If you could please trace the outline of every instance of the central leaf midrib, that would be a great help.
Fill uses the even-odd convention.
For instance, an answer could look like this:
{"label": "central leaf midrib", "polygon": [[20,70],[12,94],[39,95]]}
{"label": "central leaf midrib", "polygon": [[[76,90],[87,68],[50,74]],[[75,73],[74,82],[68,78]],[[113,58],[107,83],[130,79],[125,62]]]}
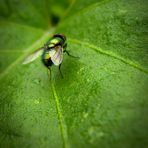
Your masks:
{"label": "central leaf midrib", "polygon": [[56,91],[55,86],[53,81],[51,81],[51,84],[53,95],[55,99],[55,101],[57,112],[58,117],[59,121],[60,128],[61,134],[63,141],[63,147],[65,148],[69,148],[70,146],[68,140],[67,126],[66,126],[63,115],[61,109],[60,103],[59,100],[60,100]]}

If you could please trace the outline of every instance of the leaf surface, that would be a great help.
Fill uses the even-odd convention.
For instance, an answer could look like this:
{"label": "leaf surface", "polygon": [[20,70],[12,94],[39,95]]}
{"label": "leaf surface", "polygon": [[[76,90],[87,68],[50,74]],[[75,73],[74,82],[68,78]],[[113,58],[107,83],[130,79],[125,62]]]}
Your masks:
{"label": "leaf surface", "polygon": [[[0,32],[1,39],[0,42],[0,51],[1,55],[0,62],[0,80],[1,86],[0,109],[0,147],[20,147],[24,148],[28,147],[32,148],[36,147],[40,148],[45,147],[59,147],[76,147],[80,148],[85,147],[112,147],[143,148],[148,146],[147,140],[148,134],[147,114],[148,96],[148,80],[147,23],[148,17],[146,0],[128,0],[128,4],[126,0],[98,1],[74,1],[57,4],[51,1],[52,4],[61,8],[59,12],[55,11],[43,10],[45,5],[40,1],[34,4],[33,1],[21,1],[19,5],[11,6],[16,12],[14,17],[6,17],[8,7],[3,3],[1,11]],[[67,49],[72,55],[80,57],[79,59],[72,58],[65,54],[61,69],[64,76],[63,80],[56,66],[52,66],[52,80],[50,80],[50,75],[39,59],[29,65],[23,66],[22,61],[29,53],[43,45],[54,32],[62,33],[66,35],[68,45]],[[47,19],[50,14],[55,14],[60,18],[64,18],[57,27],[55,32],[51,27],[47,28],[53,24],[47,24]],[[34,20],[25,13],[29,10],[32,11],[33,16],[38,17]],[[25,9],[18,13],[20,6]],[[69,8],[64,9],[69,3]],[[24,13],[24,17],[20,17]]]}

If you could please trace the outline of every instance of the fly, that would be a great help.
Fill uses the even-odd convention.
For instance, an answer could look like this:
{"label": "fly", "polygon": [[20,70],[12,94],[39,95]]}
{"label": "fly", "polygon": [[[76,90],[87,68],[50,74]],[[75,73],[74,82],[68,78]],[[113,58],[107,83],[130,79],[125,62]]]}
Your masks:
{"label": "fly", "polygon": [[51,66],[54,65],[58,66],[59,68],[60,73],[63,78],[63,76],[61,70],[61,66],[63,59],[63,53],[68,53],[66,54],[72,57],[76,58],[78,58],[70,54],[69,53],[66,49],[67,45],[66,40],[66,36],[62,34],[56,34],[52,36],[51,39],[48,40],[46,44],[44,44],[44,46],[38,49],[30,55],[24,60],[23,64],[27,64],[33,61],[40,56],[41,56],[42,61],[45,66],[50,70],[50,74],[51,72]]}

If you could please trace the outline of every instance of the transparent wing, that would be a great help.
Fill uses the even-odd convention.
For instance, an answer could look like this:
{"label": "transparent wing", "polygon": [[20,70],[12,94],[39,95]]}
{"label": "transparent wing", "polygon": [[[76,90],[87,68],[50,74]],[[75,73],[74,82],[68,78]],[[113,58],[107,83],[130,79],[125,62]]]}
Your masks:
{"label": "transparent wing", "polygon": [[40,56],[43,52],[44,48],[42,47],[38,49],[30,55],[24,60],[22,64],[27,64],[33,61]]}
{"label": "transparent wing", "polygon": [[50,56],[53,63],[58,66],[59,65],[62,63],[63,57],[63,48],[61,46],[57,46],[55,47],[49,51]]}

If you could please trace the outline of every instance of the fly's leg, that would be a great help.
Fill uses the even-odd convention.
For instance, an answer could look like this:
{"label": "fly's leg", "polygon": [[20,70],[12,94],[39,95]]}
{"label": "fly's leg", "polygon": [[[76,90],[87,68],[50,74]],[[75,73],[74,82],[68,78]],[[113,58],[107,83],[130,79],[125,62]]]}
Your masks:
{"label": "fly's leg", "polygon": [[51,69],[52,68],[48,67],[48,71],[47,71],[50,82],[52,77],[51,76]]}
{"label": "fly's leg", "polygon": [[80,58],[75,56],[74,56],[69,53],[66,49],[67,47],[67,43],[63,46],[64,50],[64,53],[67,53],[68,56],[75,58]]}
{"label": "fly's leg", "polygon": [[67,50],[63,51],[68,54],[67,55],[73,58],[80,58],[75,56],[74,56],[70,54]]}
{"label": "fly's leg", "polygon": [[67,43],[63,46],[64,50],[65,51],[67,47]]}
{"label": "fly's leg", "polygon": [[63,75],[61,71],[61,65],[60,63],[59,68],[60,74],[63,79]]}

